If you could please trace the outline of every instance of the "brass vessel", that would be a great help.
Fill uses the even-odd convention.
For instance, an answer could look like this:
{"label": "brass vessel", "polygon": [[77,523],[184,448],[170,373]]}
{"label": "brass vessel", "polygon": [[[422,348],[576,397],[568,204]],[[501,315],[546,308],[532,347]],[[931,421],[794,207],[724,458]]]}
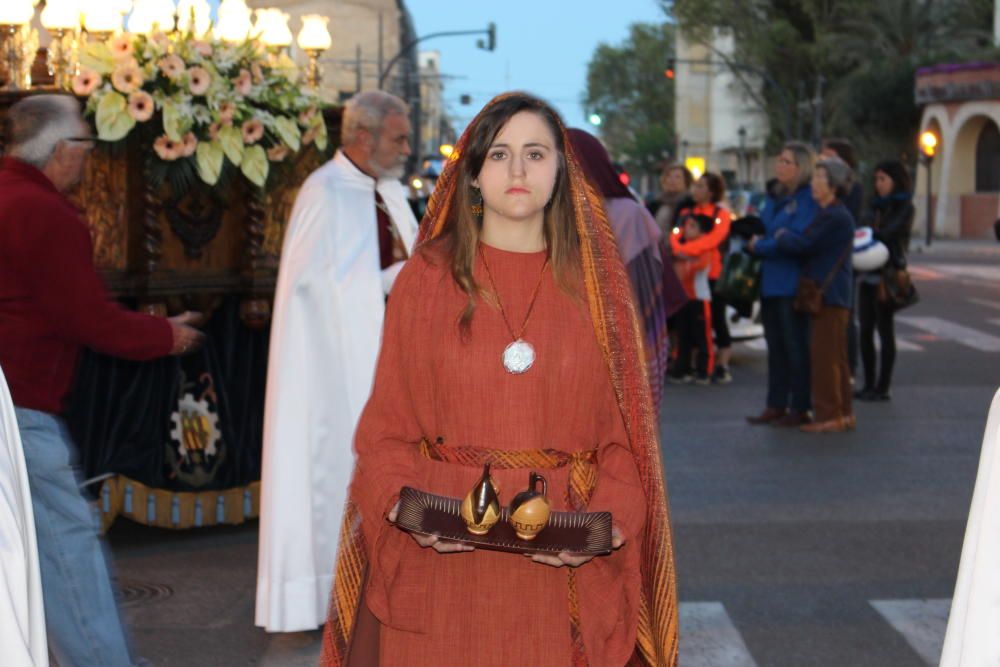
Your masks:
{"label": "brass vessel", "polygon": [[[547,482],[544,477],[534,472],[529,472],[529,488],[517,494],[513,499],[509,508],[509,521],[519,538],[525,540],[533,540],[545,527],[551,514],[550,503],[547,497]],[[541,487],[538,491],[539,482]]]}
{"label": "brass vessel", "polygon": [[484,465],[483,475],[465,497],[462,503],[460,512],[468,531],[475,535],[485,535],[500,518],[501,508],[499,500],[499,490],[490,474],[490,463]]}

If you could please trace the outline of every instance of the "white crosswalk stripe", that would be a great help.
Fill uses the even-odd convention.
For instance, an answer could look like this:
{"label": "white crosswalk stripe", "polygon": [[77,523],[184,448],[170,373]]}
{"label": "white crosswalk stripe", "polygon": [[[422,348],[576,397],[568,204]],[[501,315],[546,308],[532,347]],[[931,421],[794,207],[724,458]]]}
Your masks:
{"label": "white crosswalk stripe", "polygon": [[917,654],[930,666],[938,665],[942,651],[951,603],[951,599],[902,599],[900,600],[871,600],[870,604],[896,631],[900,633]]}
{"label": "white crosswalk stripe", "polygon": [[967,301],[974,304],[997,310],[1000,310],[1000,302],[992,300],[978,298],[976,297],[968,297]]}
{"label": "white crosswalk stripe", "polygon": [[752,657],[743,639],[720,602],[684,602],[679,605],[680,636],[679,663],[685,667],[756,667],[756,663]]}
{"label": "white crosswalk stripe", "polygon": [[897,315],[896,320],[909,326],[920,329],[940,338],[945,339],[985,352],[1000,352],[1000,337],[994,336],[970,327],[958,324],[941,318],[929,316],[913,316]]}

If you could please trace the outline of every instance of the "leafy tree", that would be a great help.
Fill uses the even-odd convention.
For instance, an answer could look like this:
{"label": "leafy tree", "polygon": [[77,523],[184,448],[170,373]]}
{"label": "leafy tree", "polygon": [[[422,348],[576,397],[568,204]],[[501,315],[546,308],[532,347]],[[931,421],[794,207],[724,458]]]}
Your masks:
{"label": "leafy tree", "polygon": [[[791,105],[809,106],[808,96],[812,95],[817,77],[822,76],[826,82],[822,109],[823,135],[849,137],[867,159],[874,160],[890,156],[909,157],[921,114],[913,101],[914,73],[918,67],[945,61],[964,61],[981,57],[996,57],[996,50],[991,46],[992,0],[673,0],[660,0],[664,11],[681,26],[687,39],[710,45],[717,30],[732,32],[737,49],[732,61],[766,70],[789,94]],[[765,92],[756,99],[771,120],[771,148],[781,142],[782,113],[778,97]],[[715,54],[722,61],[726,54]]]}
{"label": "leafy tree", "polygon": [[667,60],[674,52],[674,26],[668,23],[659,24],[637,23],[631,26],[628,38],[618,45],[599,43],[588,65],[587,84],[582,103],[587,113],[597,113],[601,118],[600,134],[613,158],[623,162],[630,171],[652,173],[675,145],[674,102],[674,84],[664,74]]}

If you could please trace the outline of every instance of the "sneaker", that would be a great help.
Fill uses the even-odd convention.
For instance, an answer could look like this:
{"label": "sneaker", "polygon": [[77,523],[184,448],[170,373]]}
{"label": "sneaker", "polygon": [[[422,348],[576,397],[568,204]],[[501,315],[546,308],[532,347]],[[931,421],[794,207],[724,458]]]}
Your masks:
{"label": "sneaker", "polygon": [[727,366],[718,365],[715,369],[712,375],[712,382],[715,384],[727,384],[731,383],[733,378]]}
{"label": "sneaker", "polygon": [[688,384],[692,383],[694,379],[693,375],[689,374],[671,374],[667,376],[667,381],[672,384]]}
{"label": "sneaker", "polygon": [[706,374],[700,374],[693,379],[694,384],[702,386],[707,386],[712,383],[712,379]]}

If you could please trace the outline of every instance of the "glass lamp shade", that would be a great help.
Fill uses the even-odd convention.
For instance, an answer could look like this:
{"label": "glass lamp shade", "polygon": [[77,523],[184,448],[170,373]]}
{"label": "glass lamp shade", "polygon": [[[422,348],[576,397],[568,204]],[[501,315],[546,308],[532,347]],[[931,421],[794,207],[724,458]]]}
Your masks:
{"label": "glass lamp shade", "polygon": [[80,17],[82,9],[78,0],[47,0],[46,7],[42,10],[40,18],[44,28],[51,30],[72,30],[80,26]]}
{"label": "glass lamp shade", "polygon": [[268,46],[286,47],[292,43],[293,37],[288,25],[289,15],[275,8],[257,9],[257,19],[254,29],[255,36],[263,43]]}
{"label": "glass lamp shade", "polygon": [[[179,0],[177,8],[177,26],[178,30],[185,33],[190,32],[199,37],[205,35],[211,28],[211,9],[207,0]],[[193,14],[193,26],[191,26]]]}
{"label": "glass lamp shade", "polygon": [[122,26],[124,13],[128,11],[130,3],[124,3],[117,0],[89,0],[82,8],[84,16],[83,24],[88,32],[97,33],[107,33],[119,30]]}
{"label": "glass lamp shade", "polygon": [[214,28],[214,35],[225,42],[240,42],[247,39],[253,27],[251,19],[251,12],[243,0],[222,0],[217,10],[218,19]]}
{"label": "glass lamp shade", "polygon": [[34,15],[34,9],[32,0],[3,0],[0,4],[0,24],[9,25],[21,25],[30,22]]}
{"label": "glass lamp shade", "polygon": [[128,30],[133,33],[150,34],[155,28],[166,32],[172,30],[174,26],[174,16],[175,8],[172,0],[136,0],[133,10],[128,20]]}
{"label": "glass lamp shade", "polygon": [[328,17],[312,14],[314,15],[306,15],[302,17],[303,26],[297,37],[297,43],[299,47],[305,50],[327,50],[332,44],[332,40],[327,25],[329,21]]}

